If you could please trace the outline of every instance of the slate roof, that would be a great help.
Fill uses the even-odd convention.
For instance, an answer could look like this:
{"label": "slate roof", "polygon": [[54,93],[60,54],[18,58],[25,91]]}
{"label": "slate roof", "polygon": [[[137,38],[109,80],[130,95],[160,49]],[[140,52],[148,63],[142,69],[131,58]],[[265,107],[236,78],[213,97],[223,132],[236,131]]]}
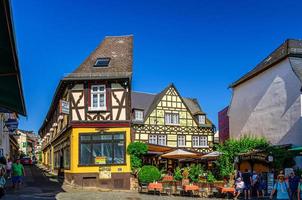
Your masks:
{"label": "slate roof", "polygon": [[[171,84],[159,93],[157,94],[153,94],[141,92],[132,92],[131,95],[131,108],[134,109],[139,109],[144,110],[144,117],[147,117],[154,110],[158,103],[164,95],[166,92],[173,84]],[[194,115],[199,114],[205,114],[202,110],[196,98],[182,98],[184,102],[184,103],[192,114]],[[212,122],[207,119],[207,124],[212,124],[210,123]]]}
{"label": "slate roof", "polygon": [[292,57],[290,58],[289,59],[290,63],[293,70],[296,75],[302,84],[302,58]]}
{"label": "slate roof", "polygon": [[[130,78],[132,73],[133,55],[133,36],[131,35],[129,36],[106,36],[104,40],[101,43],[86,59],[78,68],[64,78],[64,80],[68,80],[99,79],[125,78]],[[110,58],[110,61],[108,67],[94,67],[95,63],[98,58]]]}
{"label": "slate roof", "polygon": [[228,87],[233,88],[246,81],[252,78],[273,66],[285,58],[290,57],[298,57],[302,58],[302,40],[288,39],[281,45],[276,49],[267,57],[262,61],[253,69],[236,81]]}

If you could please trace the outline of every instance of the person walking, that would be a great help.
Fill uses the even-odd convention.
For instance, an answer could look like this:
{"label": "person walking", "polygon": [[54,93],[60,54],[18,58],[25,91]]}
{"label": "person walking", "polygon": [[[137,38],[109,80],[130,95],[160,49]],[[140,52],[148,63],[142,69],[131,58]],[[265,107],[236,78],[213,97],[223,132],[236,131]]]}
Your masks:
{"label": "person walking", "polygon": [[290,200],[296,200],[297,198],[297,191],[299,183],[300,180],[298,176],[296,176],[294,172],[291,172],[289,177],[288,178],[289,187],[290,191]]}
{"label": "person walking", "polygon": [[238,177],[235,183],[235,196],[234,198],[235,200],[239,197],[241,193],[243,193],[244,186],[244,182],[242,180],[240,176],[239,179]]}
{"label": "person walking", "polygon": [[277,178],[278,179],[277,183],[275,183],[274,187],[270,195],[270,199],[273,199],[273,196],[276,192],[277,194],[277,198],[275,199],[280,200],[289,200],[289,188],[285,181],[284,180],[284,176],[283,174],[279,174]]}
{"label": "person walking", "polygon": [[297,191],[298,196],[298,200],[302,200],[302,176],[301,174],[300,180]]}
{"label": "person walking", "polygon": [[13,184],[13,188],[16,188],[17,185],[17,188],[19,188],[22,181],[22,177],[25,176],[25,173],[23,165],[20,163],[20,159],[17,159],[15,163],[13,163],[12,168],[12,173],[13,175],[12,180]]}
{"label": "person walking", "polygon": [[258,175],[258,180],[257,195],[258,200],[260,198],[260,194],[261,192],[261,197],[264,198],[265,190],[264,192],[265,188],[265,182],[262,174],[260,172]]}
{"label": "person walking", "polygon": [[11,159],[9,157],[6,165],[6,170],[7,178],[10,179],[11,177],[12,164],[13,164]]}
{"label": "person walking", "polygon": [[251,197],[251,188],[252,178],[251,174],[248,170],[247,168],[243,174],[242,173],[242,178],[245,186],[243,192],[244,190],[244,196],[246,200],[247,198],[250,199]]}

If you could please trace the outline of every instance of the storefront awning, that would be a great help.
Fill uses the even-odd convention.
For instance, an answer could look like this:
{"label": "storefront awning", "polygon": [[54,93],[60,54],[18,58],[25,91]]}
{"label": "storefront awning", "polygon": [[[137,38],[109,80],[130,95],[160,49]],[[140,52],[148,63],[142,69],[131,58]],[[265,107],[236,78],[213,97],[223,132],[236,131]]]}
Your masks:
{"label": "storefront awning", "polygon": [[3,108],[13,112],[16,112],[22,115],[26,116],[26,111],[21,81],[20,71],[19,66],[16,46],[14,32],[13,23],[11,13],[11,8],[9,0],[2,0],[0,3],[0,58],[1,56],[0,63],[0,108]]}
{"label": "storefront awning", "polygon": [[302,146],[298,147],[297,147],[289,149],[291,151],[302,151]]}

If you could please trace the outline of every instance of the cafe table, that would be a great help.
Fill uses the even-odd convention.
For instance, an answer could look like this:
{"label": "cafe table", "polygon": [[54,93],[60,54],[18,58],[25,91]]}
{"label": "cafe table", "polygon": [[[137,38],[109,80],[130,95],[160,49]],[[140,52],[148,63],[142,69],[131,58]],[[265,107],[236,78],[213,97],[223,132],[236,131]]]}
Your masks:
{"label": "cafe table", "polygon": [[148,187],[148,191],[153,191],[155,195],[156,191],[159,191],[159,195],[162,191],[163,190],[163,186],[162,183],[155,182],[153,183],[149,183]]}
{"label": "cafe table", "polygon": [[230,196],[230,195],[234,195],[235,191],[235,188],[231,187],[223,187],[217,186],[217,188],[216,186],[217,190],[221,193],[219,194],[226,195],[229,200]]}
{"label": "cafe table", "polygon": [[193,196],[194,192],[195,191],[199,192],[199,187],[196,185],[190,184],[188,185],[184,185],[183,188],[185,192],[190,192],[191,190]]}

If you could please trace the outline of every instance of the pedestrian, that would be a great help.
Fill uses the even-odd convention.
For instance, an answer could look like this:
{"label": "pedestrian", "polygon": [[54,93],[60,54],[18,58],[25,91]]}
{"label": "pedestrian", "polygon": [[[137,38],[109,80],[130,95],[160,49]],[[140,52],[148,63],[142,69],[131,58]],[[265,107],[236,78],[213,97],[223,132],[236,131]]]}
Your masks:
{"label": "pedestrian", "polygon": [[5,174],[3,170],[0,170],[0,198],[4,196],[5,192],[5,188],[6,180],[4,176],[5,176]]}
{"label": "pedestrian", "polygon": [[245,169],[245,171],[242,175],[242,177],[244,184],[244,198],[246,199],[250,199],[251,197],[251,190],[250,192],[251,188],[252,178],[251,173],[247,170],[249,169]]}
{"label": "pedestrian", "polygon": [[289,200],[289,188],[285,181],[284,180],[284,174],[279,174],[277,178],[278,179],[277,184],[276,182],[270,196],[270,199],[273,199],[273,196],[276,192],[277,194],[277,198],[275,199],[280,200]]}
{"label": "pedestrian", "polygon": [[11,159],[9,157],[6,165],[6,170],[7,178],[10,179],[11,177],[12,164],[13,164]]}
{"label": "pedestrian", "polygon": [[301,174],[300,180],[297,191],[298,196],[298,200],[302,200],[302,176]]}
{"label": "pedestrian", "polygon": [[258,186],[258,174],[255,172],[252,173],[252,178],[251,191],[252,195],[254,193],[256,193]]}
{"label": "pedestrian", "polygon": [[19,188],[22,181],[22,177],[25,176],[25,173],[23,165],[20,163],[20,159],[17,159],[15,163],[13,163],[12,168],[12,173],[13,175],[12,180],[13,184],[13,188],[16,188],[17,185],[17,188]]}
{"label": "pedestrian", "polygon": [[297,191],[299,183],[300,180],[298,176],[297,177],[293,171],[290,174],[290,176],[288,178],[289,187],[290,191],[290,198],[291,200],[295,200],[297,197]]}
{"label": "pedestrian", "polygon": [[262,174],[260,172],[258,175],[258,180],[257,195],[258,200],[260,198],[260,194],[261,192],[261,197],[264,198],[265,190],[265,182]]}
{"label": "pedestrian", "polygon": [[244,186],[244,182],[243,182],[241,177],[240,177],[236,179],[235,186],[235,195],[234,199],[236,200],[240,195],[242,193],[243,193]]}

